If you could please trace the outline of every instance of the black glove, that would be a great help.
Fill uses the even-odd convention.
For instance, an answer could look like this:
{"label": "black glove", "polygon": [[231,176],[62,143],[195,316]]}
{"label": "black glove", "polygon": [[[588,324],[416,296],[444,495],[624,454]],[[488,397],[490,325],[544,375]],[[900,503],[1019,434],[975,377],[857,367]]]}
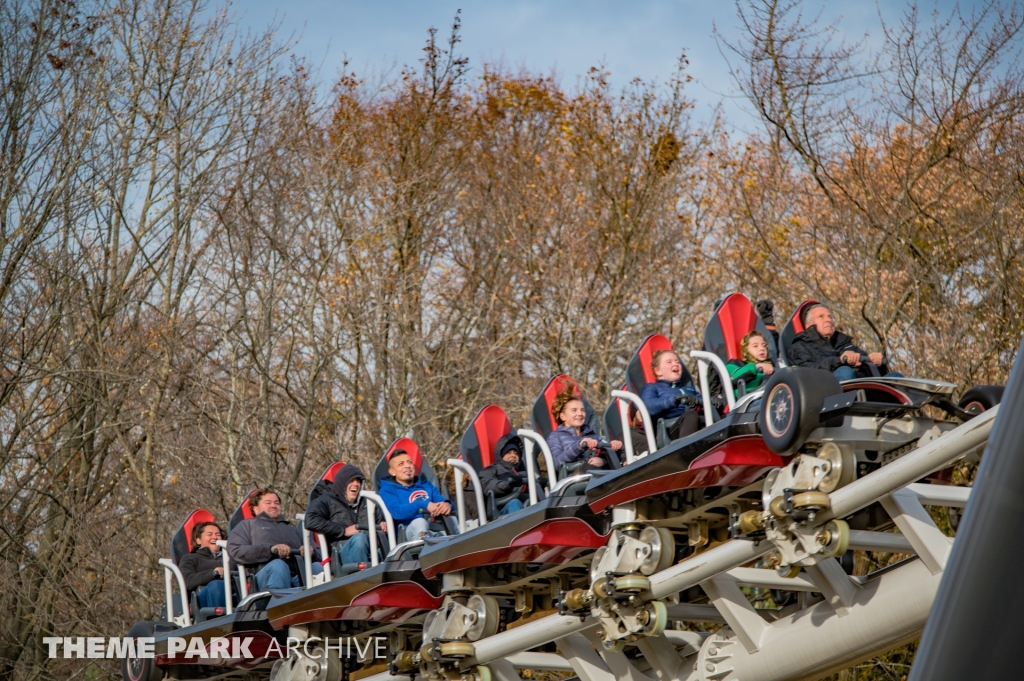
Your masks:
{"label": "black glove", "polygon": [[719,395],[715,395],[717,396],[712,396],[711,400],[711,404],[716,408],[721,408],[725,403],[723,396]]}
{"label": "black glove", "polygon": [[525,476],[521,474],[516,474],[508,478],[509,481],[512,486],[520,486],[524,484],[525,480]]}
{"label": "black glove", "polygon": [[698,406],[700,402],[699,398],[691,395],[681,393],[674,398],[677,405],[683,404],[691,408]]}
{"label": "black glove", "polygon": [[549,481],[545,476],[541,476],[536,478],[536,482],[539,487],[545,487],[549,485]]}
{"label": "black glove", "polygon": [[496,486],[496,490],[499,495],[505,495],[510,493],[512,489],[513,485],[512,481],[507,479],[498,482]]}
{"label": "black glove", "polygon": [[775,327],[774,308],[773,300],[763,299],[757,302],[755,307],[759,316],[766,326],[771,327]]}

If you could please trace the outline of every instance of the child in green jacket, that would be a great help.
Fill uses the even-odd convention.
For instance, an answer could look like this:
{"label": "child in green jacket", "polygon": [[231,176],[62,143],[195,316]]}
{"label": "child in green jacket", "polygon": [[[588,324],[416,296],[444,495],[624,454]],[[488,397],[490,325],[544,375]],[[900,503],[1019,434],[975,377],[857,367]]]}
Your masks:
{"label": "child in green jacket", "polygon": [[[737,386],[740,380],[744,380],[746,392],[751,392],[763,384],[767,376],[771,375],[775,368],[769,357],[767,341],[759,331],[753,330],[742,339],[742,353],[743,359],[730,360],[726,366],[734,386]],[[734,391],[739,397],[739,389],[735,387]]]}

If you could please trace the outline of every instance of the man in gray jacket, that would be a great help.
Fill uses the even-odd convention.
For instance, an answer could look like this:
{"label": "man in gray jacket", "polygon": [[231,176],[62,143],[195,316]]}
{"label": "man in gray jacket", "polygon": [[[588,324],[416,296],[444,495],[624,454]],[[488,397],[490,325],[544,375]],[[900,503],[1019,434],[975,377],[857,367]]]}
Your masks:
{"label": "man in gray jacket", "polygon": [[[290,525],[282,515],[280,497],[270,488],[263,488],[251,494],[247,501],[255,517],[244,520],[231,530],[226,548],[231,559],[237,563],[255,570],[255,579],[258,590],[262,591],[299,586],[300,567],[293,550],[301,557],[303,550],[302,534],[298,527]],[[319,557],[319,552],[314,548],[312,570],[314,575],[322,573],[323,569]]]}

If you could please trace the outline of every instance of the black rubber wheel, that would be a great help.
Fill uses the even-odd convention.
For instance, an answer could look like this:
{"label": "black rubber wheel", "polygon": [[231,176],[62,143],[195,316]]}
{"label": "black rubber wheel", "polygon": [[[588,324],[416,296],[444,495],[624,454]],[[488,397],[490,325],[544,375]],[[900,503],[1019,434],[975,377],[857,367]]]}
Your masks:
{"label": "black rubber wheel", "polygon": [[769,448],[776,453],[786,455],[794,452],[802,446],[811,432],[820,425],[820,412],[825,398],[842,392],[842,388],[837,378],[829,371],[797,367],[788,367],[775,372],[766,385],[758,420],[761,434]]}
{"label": "black rubber wheel", "polygon": [[962,409],[973,414],[977,414],[990,409],[999,404],[1002,398],[1004,390],[1004,386],[984,385],[980,385],[972,387],[965,392],[958,403]]}
{"label": "black rubber wheel", "polygon": [[[164,671],[156,665],[152,657],[146,658],[132,657],[123,658],[121,668],[123,681],[159,681],[164,678]],[[133,625],[127,634],[127,638],[153,637],[156,623],[151,621],[142,621]]]}

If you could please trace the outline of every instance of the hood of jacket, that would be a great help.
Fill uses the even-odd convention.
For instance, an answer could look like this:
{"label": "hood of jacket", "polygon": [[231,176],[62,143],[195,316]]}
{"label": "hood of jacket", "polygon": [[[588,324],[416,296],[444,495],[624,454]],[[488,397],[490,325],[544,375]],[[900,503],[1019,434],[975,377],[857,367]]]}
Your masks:
{"label": "hood of jacket", "polygon": [[[359,467],[352,464],[346,464],[337,471],[331,487],[331,492],[342,502],[347,503],[347,488],[353,479],[359,479],[365,484],[365,476]],[[355,504],[360,500],[357,498]]]}
{"label": "hood of jacket", "polygon": [[524,452],[523,440],[513,431],[504,435],[497,440],[493,449],[493,459],[495,462],[502,461],[502,453],[508,444],[514,444],[518,451],[521,463]]}

